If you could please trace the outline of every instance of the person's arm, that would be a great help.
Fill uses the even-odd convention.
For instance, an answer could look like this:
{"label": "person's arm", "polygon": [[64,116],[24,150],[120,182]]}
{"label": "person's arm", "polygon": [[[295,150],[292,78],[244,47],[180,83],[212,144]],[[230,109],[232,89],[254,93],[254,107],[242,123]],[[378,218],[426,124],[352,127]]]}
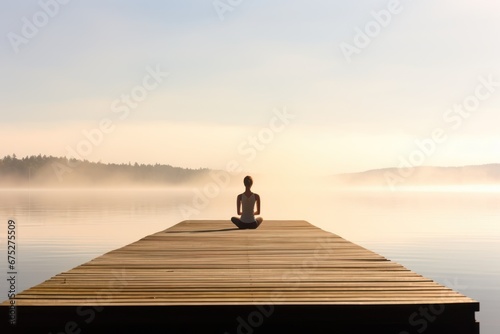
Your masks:
{"label": "person's arm", "polygon": [[237,196],[237,214],[240,215],[242,214],[241,207],[241,202],[242,202],[241,198],[241,194]]}
{"label": "person's arm", "polygon": [[261,205],[260,196],[256,194],[255,193],[256,199],[256,201],[257,209],[254,214],[255,215],[260,215]]}

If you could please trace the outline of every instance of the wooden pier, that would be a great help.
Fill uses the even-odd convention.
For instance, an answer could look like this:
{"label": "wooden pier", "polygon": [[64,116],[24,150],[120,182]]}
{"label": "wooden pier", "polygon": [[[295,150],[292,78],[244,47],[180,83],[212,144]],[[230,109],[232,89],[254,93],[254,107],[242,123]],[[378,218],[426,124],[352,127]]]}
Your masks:
{"label": "wooden pier", "polygon": [[[16,299],[18,328],[42,328],[56,333],[105,331],[118,329],[144,332],[161,329],[169,333],[183,332],[254,333],[272,332],[341,333],[379,332],[400,334],[419,333],[479,333],[479,326],[475,319],[475,312],[480,310],[478,302],[407,269],[373,252],[303,221],[266,221],[256,230],[238,230],[228,221],[184,221],[184,222],[103,255],[18,294]],[[8,301],[1,306],[2,327],[7,326]]]}

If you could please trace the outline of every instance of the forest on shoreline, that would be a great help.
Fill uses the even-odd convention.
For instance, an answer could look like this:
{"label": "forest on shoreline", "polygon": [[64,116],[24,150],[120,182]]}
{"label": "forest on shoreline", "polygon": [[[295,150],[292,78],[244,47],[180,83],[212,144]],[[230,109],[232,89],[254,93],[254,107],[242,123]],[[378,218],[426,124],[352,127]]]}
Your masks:
{"label": "forest on shoreline", "polygon": [[[18,158],[15,154],[6,156],[0,159],[0,188],[32,188],[119,187],[153,187],[194,186],[214,181],[234,183],[238,184],[239,178],[230,180],[219,175],[222,179],[218,180],[215,174],[227,173],[206,168],[192,169],[161,164],[115,163],[105,163],[41,155]],[[329,176],[311,176],[313,182],[323,185],[343,187],[382,187],[394,189],[400,186],[431,185],[464,185],[477,184],[500,185],[500,164],[486,164],[455,167],[435,167],[429,166],[375,169],[361,172],[338,174],[333,174]]]}
{"label": "forest on shoreline", "polygon": [[207,177],[211,170],[205,168],[191,169],[159,164],[144,164],[132,163],[124,164],[93,162],[85,160],[70,159],[63,157],[56,157],[43,155],[29,156],[19,158],[14,154],[3,157],[0,161],[0,188],[13,187],[92,187],[125,185],[158,186],[171,186],[188,184]]}

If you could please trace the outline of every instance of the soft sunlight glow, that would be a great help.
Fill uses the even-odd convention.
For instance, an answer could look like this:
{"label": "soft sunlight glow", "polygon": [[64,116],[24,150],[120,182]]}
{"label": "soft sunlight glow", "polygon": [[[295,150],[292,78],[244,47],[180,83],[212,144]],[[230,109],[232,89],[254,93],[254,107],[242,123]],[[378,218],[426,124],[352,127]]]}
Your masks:
{"label": "soft sunlight glow", "polygon": [[450,185],[428,186],[423,185],[419,186],[404,186],[398,187],[396,191],[409,192],[439,192],[448,193],[452,192],[459,193],[496,193],[500,192],[500,184],[490,184],[492,185],[485,184],[472,184],[470,185]]}
{"label": "soft sunlight glow", "polygon": [[[494,42],[500,23],[495,14],[500,5],[493,1],[425,3],[417,2],[404,3],[383,29],[372,34],[365,46],[356,32],[373,24],[373,11],[383,11],[387,4],[354,5],[350,2],[323,2],[312,5],[304,1],[288,7],[273,3],[239,6],[222,17],[208,3],[200,7],[193,2],[143,4],[128,2],[117,10],[102,3],[82,2],[61,6],[57,15],[24,43],[15,46],[5,37],[0,58],[4,73],[0,141],[9,144],[0,146],[0,156],[16,153],[19,157],[40,154],[61,156],[85,138],[83,131],[89,131],[96,144],[84,158],[90,161],[117,162],[162,163],[191,168],[222,168],[229,159],[240,159],[248,172],[296,175],[322,175],[398,166],[401,156],[406,157],[415,150],[415,141],[428,138],[436,128],[444,129],[447,138],[423,164],[446,166],[497,162],[498,132],[494,124],[500,123],[498,77],[499,44]],[[31,18],[40,7],[15,3],[0,11],[0,27],[5,34],[23,34],[22,17]],[[490,84],[478,92],[484,97],[473,111],[463,107],[460,115],[447,113],[458,103],[471,103],[481,77],[491,79]],[[272,125],[273,110],[283,108],[296,116],[284,127],[277,123],[276,132],[260,132]],[[349,62],[338,46],[347,43],[357,49]],[[104,140],[93,132],[103,123]],[[258,143],[250,138],[260,135]]]}

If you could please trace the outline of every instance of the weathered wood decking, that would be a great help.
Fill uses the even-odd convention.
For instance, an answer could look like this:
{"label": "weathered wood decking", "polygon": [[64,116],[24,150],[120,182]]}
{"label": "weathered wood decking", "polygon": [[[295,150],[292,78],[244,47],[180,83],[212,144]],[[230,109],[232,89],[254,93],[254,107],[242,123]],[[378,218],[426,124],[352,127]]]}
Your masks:
{"label": "weathered wood decking", "polygon": [[460,330],[453,333],[478,333],[478,326],[474,319],[474,312],[480,309],[478,302],[407,269],[377,254],[303,221],[266,221],[258,230],[236,230],[229,221],[185,221],[166,230],[153,234],[127,246],[110,252],[50,279],[17,295],[17,304],[21,313],[45,310],[39,306],[61,307],[48,309],[69,313],[76,307],[106,306],[108,313],[95,307],[96,323],[106,324],[119,318],[132,326],[139,313],[141,321],[172,326],[178,328],[196,324],[234,332],[250,328],[254,331],[286,325],[293,329],[299,325],[318,330],[342,329],[347,333],[349,328],[387,328],[387,333],[414,332],[425,327],[426,334],[456,327]]}

